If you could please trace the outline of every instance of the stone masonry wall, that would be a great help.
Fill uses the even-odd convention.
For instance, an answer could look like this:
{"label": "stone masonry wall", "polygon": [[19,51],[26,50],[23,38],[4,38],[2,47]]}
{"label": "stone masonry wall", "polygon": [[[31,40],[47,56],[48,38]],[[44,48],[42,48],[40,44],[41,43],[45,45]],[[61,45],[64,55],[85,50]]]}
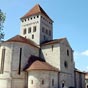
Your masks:
{"label": "stone masonry wall", "polygon": [[[37,70],[31,70],[33,71],[29,71],[28,76],[28,88],[58,88],[58,72],[49,71]],[[52,85],[52,79],[54,81]],[[43,84],[42,82],[43,80]]]}

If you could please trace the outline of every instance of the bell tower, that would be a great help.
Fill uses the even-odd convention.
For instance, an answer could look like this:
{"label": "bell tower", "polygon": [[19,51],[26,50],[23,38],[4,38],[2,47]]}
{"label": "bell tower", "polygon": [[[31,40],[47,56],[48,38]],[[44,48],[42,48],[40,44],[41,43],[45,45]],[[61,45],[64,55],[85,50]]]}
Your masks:
{"label": "bell tower", "polygon": [[51,19],[42,8],[38,3],[37,5],[36,5],[27,13],[22,17],[21,18],[21,24],[20,35],[26,38],[31,40],[37,44],[39,45],[43,42],[50,40],[54,39],[53,38],[53,21]]}

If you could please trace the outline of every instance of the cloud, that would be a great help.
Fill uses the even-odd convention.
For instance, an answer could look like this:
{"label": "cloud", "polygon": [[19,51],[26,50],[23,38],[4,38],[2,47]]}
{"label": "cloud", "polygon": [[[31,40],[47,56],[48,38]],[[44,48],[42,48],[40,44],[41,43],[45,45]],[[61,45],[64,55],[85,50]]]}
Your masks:
{"label": "cloud", "polygon": [[88,50],[85,50],[85,51],[80,54],[87,56],[88,56]]}
{"label": "cloud", "polygon": [[78,52],[74,52],[74,56],[79,56],[81,54]]}
{"label": "cloud", "polygon": [[86,71],[88,72],[88,65],[85,70]]}
{"label": "cloud", "polygon": [[74,54],[74,58],[77,58],[75,59],[79,58],[88,57],[88,50],[86,50],[81,52],[75,51]]}

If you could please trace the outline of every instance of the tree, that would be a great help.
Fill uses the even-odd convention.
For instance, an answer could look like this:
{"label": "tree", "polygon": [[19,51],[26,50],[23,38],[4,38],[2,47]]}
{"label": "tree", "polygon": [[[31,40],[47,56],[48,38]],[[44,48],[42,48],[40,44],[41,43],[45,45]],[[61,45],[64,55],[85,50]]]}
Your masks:
{"label": "tree", "polygon": [[4,28],[3,23],[5,22],[5,18],[6,18],[5,14],[0,10],[0,43],[3,38],[4,40],[4,35],[5,35],[3,31],[3,26]]}

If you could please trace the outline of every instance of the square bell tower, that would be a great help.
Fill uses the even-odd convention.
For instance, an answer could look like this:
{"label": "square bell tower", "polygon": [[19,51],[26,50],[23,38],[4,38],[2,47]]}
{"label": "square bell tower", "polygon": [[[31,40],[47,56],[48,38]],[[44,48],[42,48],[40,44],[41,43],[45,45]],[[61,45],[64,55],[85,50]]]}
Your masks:
{"label": "square bell tower", "polygon": [[43,42],[48,41],[53,39],[53,21],[51,19],[42,8],[39,4],[36,4],[29,12],[28,10],[28,14],[27,12],[22,18],[21,16],[21,24],[20,35],[26,38],[31,40],[37,44],[38,45],[39,45]]}

